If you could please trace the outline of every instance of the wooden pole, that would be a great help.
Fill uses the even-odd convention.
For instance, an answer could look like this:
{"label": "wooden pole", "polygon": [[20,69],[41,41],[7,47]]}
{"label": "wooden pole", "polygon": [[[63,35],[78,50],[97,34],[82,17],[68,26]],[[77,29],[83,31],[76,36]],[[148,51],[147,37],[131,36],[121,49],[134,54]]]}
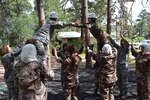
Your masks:
{"label": "wooden pole", "polygon": [[44,6],[44,0],[36,0],[37,2],[38,15],[39,19],[39,24],[40,28],[44,23],[45,25],[45,19]]}
{"label": "wooden pole", "polygon": [[107,3],[107,33],[110,34],[111,34],[111,18],[112,20],[111,11],[111,0],[108,0]]}
{"label": "wooden pole", "polygon": [[[86,59],[86,63],[85,67],[88,68],[90,68],[92,65],[92,61],[90,56],[87,51],[87,46],[89,46],[90,42],[90,36],[88,28],[84,28],[85,39],[86,53],[85,57]],[[83,19],[82,17],[83,21],[82,20],[83,24],[83,25],[87,26],[86,22],[87,24],[88,22],[88,0],[83,0],[82,5],[82,12],[83,16],[82,14]]]}

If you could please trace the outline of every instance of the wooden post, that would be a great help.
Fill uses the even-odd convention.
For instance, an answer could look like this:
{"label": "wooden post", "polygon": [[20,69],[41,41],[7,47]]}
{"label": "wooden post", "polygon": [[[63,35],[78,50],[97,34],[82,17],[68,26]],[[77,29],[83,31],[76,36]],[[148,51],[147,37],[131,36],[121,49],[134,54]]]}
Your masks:
{"label": "wooden post", "polygon": [[[85,57],[86,59],[86,63],[85,67],[88,68],[90,68],[92,66],[92,62],[91,58],[88,53],[87,49],[87,45],[88,47],[90,43],[90,36],[88,28],[84,28],[85,39],[86,53]],[[83,16],[82,14],[83,19],[82,17],[83,21],[82,20],[83,24],[83,25],[87,26],[87,24],[86,24],[88,21],[88,0],[83,0],[82,5],[82,10]]]}
{"label": "wooden post", "polygon": [[107,33],[110,34],[111,34],[111,18],[112,20],[111,13],[111,0],[108,0],[107,3]]}
{"label": "wooden post", "polygon": [[39,19],[39,24],[40,28],[44,23],[45,25],[45,19],[44,6],[44,0],[36,0],[37,2],[38,15]]}

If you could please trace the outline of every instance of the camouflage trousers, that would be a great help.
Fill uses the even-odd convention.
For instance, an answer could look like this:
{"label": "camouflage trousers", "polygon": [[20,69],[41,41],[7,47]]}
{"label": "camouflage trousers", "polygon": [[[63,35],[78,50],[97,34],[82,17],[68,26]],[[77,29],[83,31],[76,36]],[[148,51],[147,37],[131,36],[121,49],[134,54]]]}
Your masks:
{"label": "camouflage trousers", "polygon": [[19,87],[19,99],[17,100],[47,100],[47,94],[46,87],[42,84],[38,86],[31,86],[31,90],[29,86],[28,90],[27,88]]}
{"label": "camouflage trousers", "polygon": [[14,85],[14,81],[10,81],[12,82],[6,82],[6,83],[8,90],[8,96],[7,100],[18,100],[18,92],[19,94],[18,89],[16,89]]}
{"label": "camouflage trousers", "polygon": [[47,46],[47,45],[37,40],[36,43],[36,45],[38,56],[39,61],[43,64],[41,65],[47,66],[48,64],[48,58],[47,54],[48,56],[47,49],[48,51]]}
{"label": "camouflage trousers", "polygon": [[100,84],[99,88],[100,86],[100,100],[115,100],[114,97],[113,93],[114,89],[115,83],[106,84],[102,83],[104,84]]}
{"label": "camouflage trousers", "polygon": [[79,86],[78,84],[77,86],[69,87],[69,86],[63,89],[63,92],[65,100],[78,100]]}
{"label": "camouflage trousers", "polygon": [[99,80],[100,82],[99,78],[100,76],[99,72],[100,74],[99,69],[97,66],[95,69],[95,74],[94,72],[95,76],[94,74],[95,82],[95,94],[97,94],[99,86]]}
{"label": "camouflage trousers", "polygon": [[120,91],[121,92],[127,92],[128,90],[128,68],[125,68],[121,69],[117,69],[117,75],[118,79],[117,84]]}
{"label": "camouflage trousers", "polygon": [[149,79],[146,75],[145,77],[137,77],[137,88],[138,96],[138,100],[150,100],[150,76]]}

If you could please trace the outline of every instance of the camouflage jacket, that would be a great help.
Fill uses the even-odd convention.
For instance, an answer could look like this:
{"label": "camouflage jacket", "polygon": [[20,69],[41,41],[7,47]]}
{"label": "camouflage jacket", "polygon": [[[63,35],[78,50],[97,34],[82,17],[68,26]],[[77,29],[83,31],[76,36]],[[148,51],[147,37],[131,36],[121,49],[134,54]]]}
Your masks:
{"label": "camouflage jacket", "polygon": [[4,78],[6,82],[13,81],[14,81],[15,74],[14,73],[14,55],[11,53],[7,53],[9,54],[5,54],[1,59],[1,61],[3,65],[5,70],[4,77]]}
{"label": "camouflage jacket", "polygon": [[81,60],[81,59],[77,54],[73,59],[71,58],[70,57],[65,60],[64,59],[64,63],[66,63],[66,66],[64,66],[64,70],[63,75],[64,73],[63,77],[65,86],[74,86],[78,85],[79,81],[79,73],[78,75],[79,71],[79,64]]}
{"label": "camouflage jacket", "polygon": [[100,82],[105,84],[106,83],[107,84],[112,83],[117,81],[116,70],[116,68],[115,63],[116,59],[115,55],[104,55],[103,53],[101,60],[100,61],[100,65],[99,69],[100,73]]}
{"label": "camouflage jacket", "polygon": [[62,75],[65,70],[66,63],[63,62],[69,57],[69,54],[66,52],[62,50],[59,50],[61,51],[57,52],[58,57],[60,57],[59,61],[57,62],[61,63],[61,73]]}
{"label": "camouflage jacket", "polygon": [[15,69],[15,75],[16,77],[15,81],[17,86],[19,86],[23,88],[35,90],[37,89],[38,90],[43,84],[44,77],[45,78],[49,79],[47,80],[52,80],[53,77],[51,76],[51,72],[49,71],[47,67],[42,66],[39,62],[33,61],[34,62],[26,63],[20,62],[16,64]]}
{"label": "camouflage jacket", "polygon": [[89,27],[88,27],[92,35],[96,38],[98,45],[98,50],[102,50],[103,45],[108,41],[107,34],[106,34],[100,29],[96,23],[92,24],[89,24]]}
{"label": "camouflage jacket", "polygon": [[148,54],[144,54],[140,56],[137,58],[136,59],[136,76],[139,77],[150,77],[150,53]]}

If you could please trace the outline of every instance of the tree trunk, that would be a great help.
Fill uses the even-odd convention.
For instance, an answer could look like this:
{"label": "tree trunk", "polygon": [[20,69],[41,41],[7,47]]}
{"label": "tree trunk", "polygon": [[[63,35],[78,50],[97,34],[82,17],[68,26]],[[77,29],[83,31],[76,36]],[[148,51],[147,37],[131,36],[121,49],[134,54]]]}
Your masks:
{"label": "tree trunk", "polygon": [[111,0],[108,0],[107,3],[107,33],[110,34],[111,34],[111,17],[112,19],[111,14]]}
{"label": "tree trunk", "polygon": [[[37,5],[38,13],[39,23],[39,27],[43,26],[45,23],[45,18],[44,5],[44,0],[36,0],[37,2],[36,1]],[[48,67],[51,68],[51,62],[50,49],[51,48],[49,44],[48,49],[48,53],[47,51],[48,56],[47,60],[48,58],[48,62],[46,63],[48,63]]]}
{"label": "tree trunk", "polygon": [[37,2],[38,15],[39,19],[39,24],[40,28],[45,22],[45,18],[44,7],[44,0],[36,0]]}
{"label": "tree trunk", "polygon": [[[86,57],[86,63],[85,67],[88,68],[92,66],[92,61],[90,56],[87,51],[87,46],[89,46],[90,42],[90,36],[88,28],[84,28],[84,31],[83,29],[85,36],[85,42],[86,50],[86,54],[85,59]],[[86,24],[88,21],[88,0],[83,0],[82,5],[82,14],[83,12],[82,19],[83,25],[88,25]]]}

